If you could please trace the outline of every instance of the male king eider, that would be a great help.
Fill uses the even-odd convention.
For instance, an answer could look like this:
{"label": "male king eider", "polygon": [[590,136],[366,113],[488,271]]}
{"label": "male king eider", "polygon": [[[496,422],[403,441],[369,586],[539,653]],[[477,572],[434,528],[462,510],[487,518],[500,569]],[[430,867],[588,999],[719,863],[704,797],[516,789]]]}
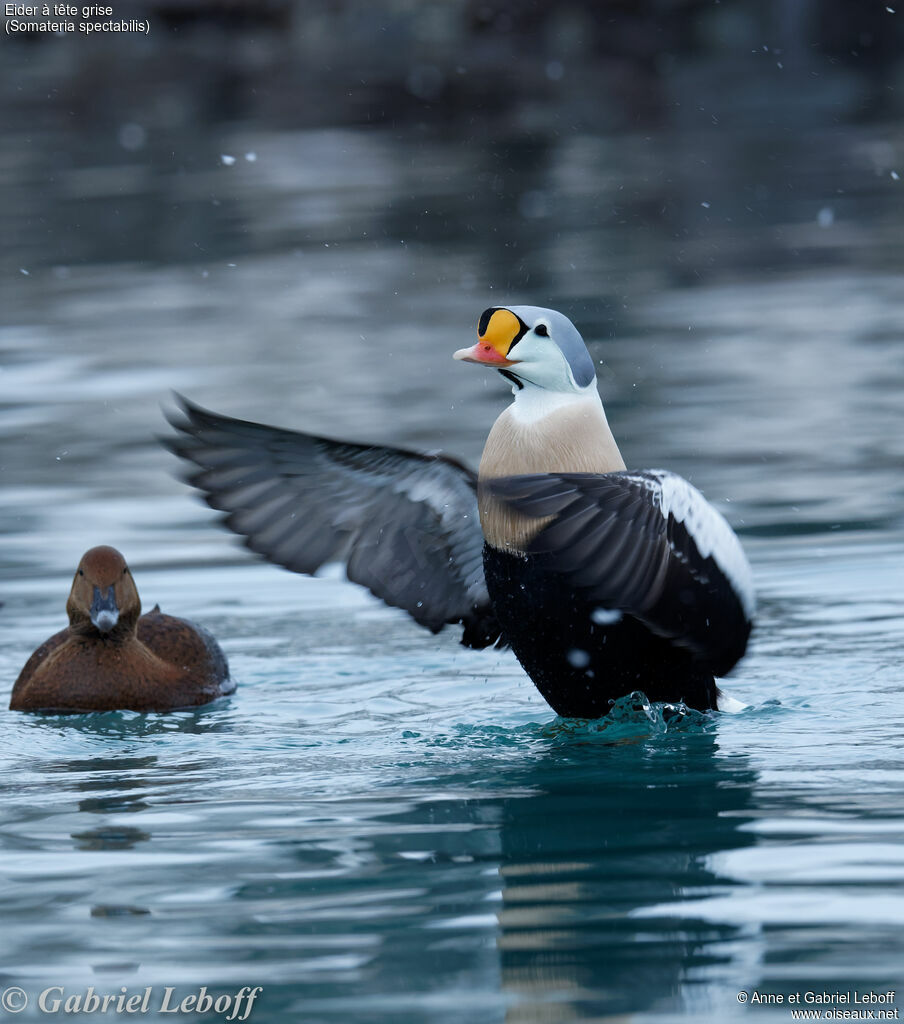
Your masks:
{"label": "male king eider", "polygon": [[562,313],[529,305],[488,308],[479,319],[477,343],[454,357],[498,369],[513,385],[514,402],[498,417],[488,437],[477,476],[455,459],[378,446],[352,444],[220,416],[183,400],[184,417],[170,420],[179,432],[166,446],[198,467],[188,476],[252,550],[293,571],[311,574],[328,561],[343,561],[349,578],[435,632],[447,624],[461,624],[466,647],[508,644],[547,701],[560,716],[605,716],[613,700],[640,689],[653,701],[683,702],[700,710],[716,708],[719,694],[713,677],[725,675],[745,653],[755,603],[749,566],[737,538],[721,515],[685,479],[663,470],[626,471],[597,392],[593,362],[578,331]]}

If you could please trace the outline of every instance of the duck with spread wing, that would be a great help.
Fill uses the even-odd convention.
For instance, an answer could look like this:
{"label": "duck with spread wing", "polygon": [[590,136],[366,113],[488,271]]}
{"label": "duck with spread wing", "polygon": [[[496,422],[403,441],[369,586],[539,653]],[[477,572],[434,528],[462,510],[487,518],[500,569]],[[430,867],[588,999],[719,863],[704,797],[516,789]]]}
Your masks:
{"label": "duck with spread wing", "polygon": [[562,716],[597,718],[606,714],[614,700],[639,689],[652,701],[680,702],[701,710],[718,708],[720,694],[714,678],[725,675],[745,653],[755,604],[750,569],[739,541],[721,514],[686,480],[666,470],[626,470],[597,391],[593,362],[578,331],[563,313],[538,307],[514,305],[488,308],[479,319],[477,344],[454,353],[455,358],[497,370],[512,384],[514,399],[493,424],[476,475],[456,459],[367,444],[354,444],[217,415],[183,399],[182,412],[170,419],[178,434],[164,443],[193,466],[188,477],[251,550],[292,571],[311,574],[328,562],[343,561],[348,577],[436,633],[446,624],[463,626],[462,644],[476,648],[507,643],[551,707]]}

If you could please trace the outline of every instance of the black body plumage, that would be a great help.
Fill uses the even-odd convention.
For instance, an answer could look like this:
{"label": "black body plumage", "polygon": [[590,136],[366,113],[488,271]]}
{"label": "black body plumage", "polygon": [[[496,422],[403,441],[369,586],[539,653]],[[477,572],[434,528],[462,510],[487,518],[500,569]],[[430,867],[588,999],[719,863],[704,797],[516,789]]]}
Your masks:
{"label": "black body plumage", "polygon": [[[523,475],[492,480],[480,486],[520,514],[541,520],[551,517],[526,548],[532,565],[551,579],[560,580],[561,592],[599,618],[614,612],[636,619],[651,636],[664,639],[678,653],[689,652],[695,664],[715,676],[724,676],[744,654],[751,629],[752,586],[739,542],[725,522],[694,488],[681,478],[662,470],[598,474],[576,473]],[[509,616],[501,612],[500,598],[490,585],[490,595],[504,629],[510,637],[515,628]],[[666,497],[671,489],[685,498],[684,518],[677,518]]]}
{"label": "black body plumage", "polygon": [[549,705],[564,717],[598,718],[608,713],[612,701],[639,689],[652,701],[682,702],[701,711],[716,707],[717,690],[712,673],[696,663],[691,652],[656,634],[631,614],[606,614],[586,593],[574,588],[566,576],[546,567],[543,555],[509,553],[484,545],[484,570],[492,603],[514,653]]}

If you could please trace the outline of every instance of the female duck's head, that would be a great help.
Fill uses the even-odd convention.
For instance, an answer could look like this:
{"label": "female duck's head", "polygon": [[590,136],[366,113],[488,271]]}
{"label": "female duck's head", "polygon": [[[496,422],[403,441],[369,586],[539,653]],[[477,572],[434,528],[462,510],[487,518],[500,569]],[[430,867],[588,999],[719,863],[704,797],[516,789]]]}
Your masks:
{"label": "female duck's head", "polygon": [[134,629],[141,612],[141,603],[134,581],[124,558],[117,549],[107,546],[98,546],[87,551],[83,556],[76,571],[67,604],[70,628],[77,632],[86,634],[97,633],[107,636],[130,632]]}

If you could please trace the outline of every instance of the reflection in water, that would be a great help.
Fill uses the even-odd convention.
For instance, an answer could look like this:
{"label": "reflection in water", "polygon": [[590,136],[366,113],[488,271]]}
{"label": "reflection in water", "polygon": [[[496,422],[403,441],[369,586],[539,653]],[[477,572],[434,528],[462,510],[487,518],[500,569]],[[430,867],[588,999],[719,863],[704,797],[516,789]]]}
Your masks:
{"label": "reflection in water", "polygon": [[132,795],[125,791],[129,789],[128,784],[120,783],[123,792],[119,792],[99,798],[87,798],[79,801],[79,810],[88,813],[113,813],[126,811],[131,812],[139,811],[148,809],[151,805],[140,796]]}
{"label": "reflection in water", "polygon": [[140,843],[148,842],[151,838],[151,834],[136,828],[128,827],[101,826],[97,828],[72,834],[72,839],[76,841],[76,848],[83,850],[123,850],[130,849]]}
{"label": "reflection in water", "polygon": [[[20,718],[26,725],[39,730],[68,731],[85,736],[127,741],[170,734],[207,734],[228,729],[229,725],[223,721],[219,714],[227,700],[218,700],[198,708],[163,714],[143,714],[138,712],[122,711],[56,715],[29,714]],[[56,772],[104,771],[109,767],[101,760],[100,764],[93,760],[82,763],[70,760],[55,764],[49,761],[45,767],[47,771]],[[124,768],[139,771],[154,765],[154,758],[137,758],[121,757],[118,763]]]}
{"label": "reflection in water", "polygon": [[[535,790],[529,797],[505,799],[501,804],[502,906],[499,916],[503,987],[519,999],[506,1021],[543,1021],[551,1019],[543,1004],[556,1004],[559,1021],[656,1009],[682,1010],[682,986],[690,972],[725,955],[719,947],[738,932],[733,926],[639,918],[637,912],[661,903],[702,896],[721,885],[706,861],[712,853],[751,845],[751,837],[738,830],[750,805],[755,773],[744,764],[719,762],[716,738],[709,735],[676,736],[658,748],[644,743],[612,751],[592,746],[565,760],[537,764]],[[519,778],[530,786],[530,775]]]}
{"label": "reflection in water", "polygon": [[[96,785],[107,787],[109,781],[108,772],[120,773],[116,779],[116,783],[127,789],[138,785],[135,776],[155,767],[159,761],[155,755],[139,757],[121,756],[117,757],[81,758],[45,762],[42,766],[42,770],[53,774],[61,773],[79,776],[79,788],[88,789]],[[86,729],[92,732],[95,725],[93,714],[83,716],[66,716],[62,722],[77,722],[79,729]],[[31,718],[27,720],[45,723],[49,722],[51,716]]]}
{"label": "reflection in water", "polygon": [[147,908],[119,905],[103,905],[99,904],[91,907],[91,917],[119,917],[124,916],[149,914],[151,912]]}
{"label": "reflection in water", "polygon": [[[259,871],[236,890],[232,926],[237,944],[251,950],[265,942],[275,960],[293,956],[292,980],[277,965],[268,979],[266,1005],[272,1014],[291,1012],[356,1022],[378,1007],[395,1020],[420,1019],[438,989],[461,993],[447,1019],[534,1021],[584,1019],[646,1009],[686,1010],[684,983],[725,958],[726,944],[740,933],[733,925],[644,915],[653,907],[707,896],[729,886],[707,863],[713,854],[749,847],[754,839],[740,828],[747,822],[755,776],[744,757],[722,758],[716,737],[697,731],[650,740],[615,742],[590,732],[561,738],[534,731],[531,755],[514,745],[504,779],[497,763],[482,783],[477,764],[470,786],[447,778],[440,792],[427,792],[403,810],[388,808],[366,822],[350,823],[375,802],[351,798],[330,800],[313,820],[284,827],[278,847],[259,851]],[[496,741],[503,750],[516,737],[502,733]],[[283,867],[265,866],[277,854]]]}

